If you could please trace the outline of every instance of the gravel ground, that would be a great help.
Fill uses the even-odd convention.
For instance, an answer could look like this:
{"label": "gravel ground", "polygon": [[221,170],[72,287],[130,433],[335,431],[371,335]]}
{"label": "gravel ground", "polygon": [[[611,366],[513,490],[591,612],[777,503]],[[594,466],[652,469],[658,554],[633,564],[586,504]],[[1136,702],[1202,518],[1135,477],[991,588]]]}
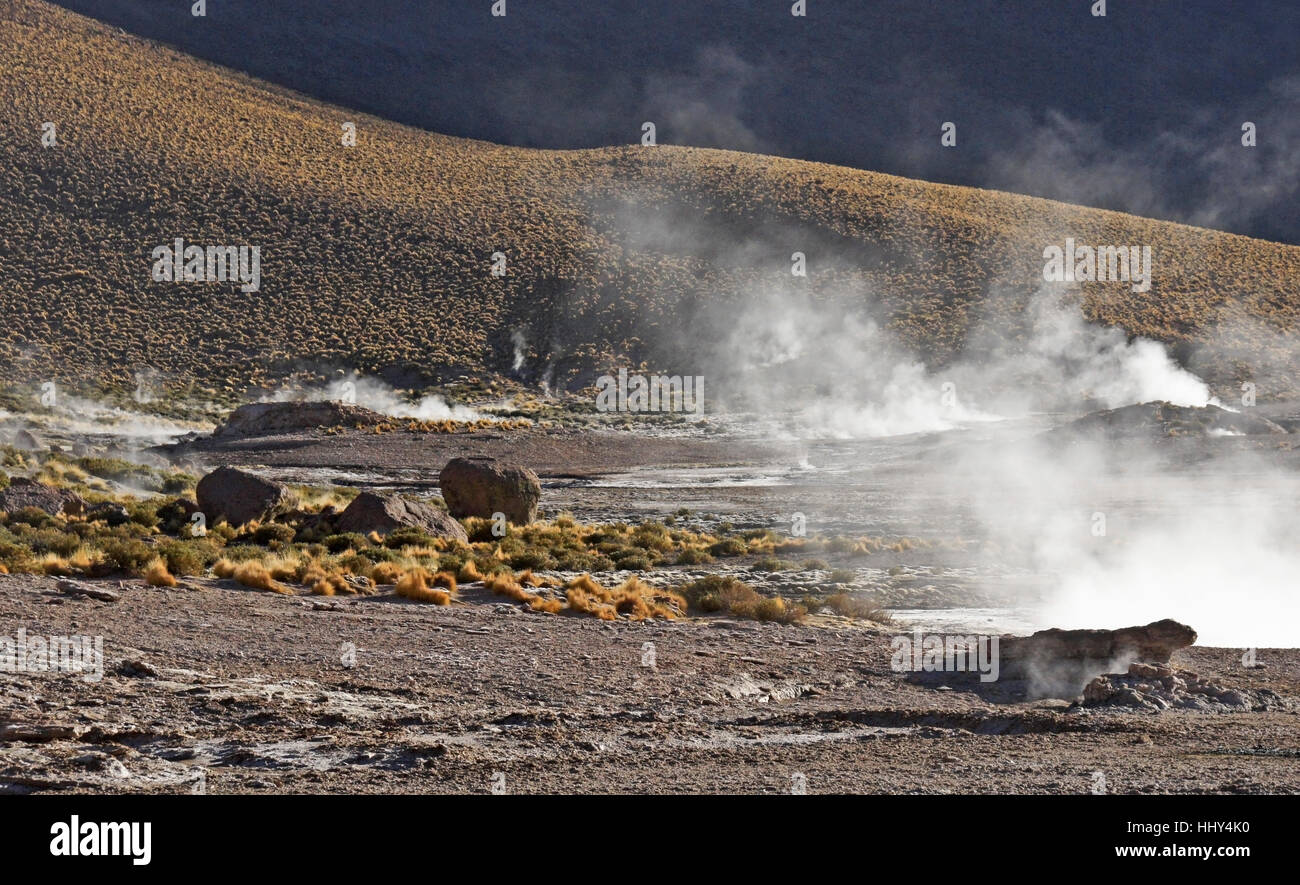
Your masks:
{"label": "gravel ground", "polygon": [[358,599],[279,596],[203,579],[165,590],[134,581],[101,583],[117,600],[101,601],[61,592],[53,578],[0,576],[0,636],[102,635],[104,677],[88,682],[83,674],[0,673],[0,783],[6,791],[281,793],[491,792],[534,793],[830,792],[941,793],[1090,793],[1102,781],[1110,792],[1300,792],[1300,730],[1294,700],[1300,692],[1300,653],[1260,649],[1261,669],[1242,669],[1239,649],[1192,648],[1175,655],[1174,663],[1234,686],[1273,689],[1291,705],[1283,711],[1232,714],[1095,712],[1059,700],[1005,701],[954,683],[915,681],[889,668],[889,634],[827,617],[788,627],[711,618],[677,622],[605,623],[586,618],[526,613],[470,585],[457,605],[441,609],[383,595]]}

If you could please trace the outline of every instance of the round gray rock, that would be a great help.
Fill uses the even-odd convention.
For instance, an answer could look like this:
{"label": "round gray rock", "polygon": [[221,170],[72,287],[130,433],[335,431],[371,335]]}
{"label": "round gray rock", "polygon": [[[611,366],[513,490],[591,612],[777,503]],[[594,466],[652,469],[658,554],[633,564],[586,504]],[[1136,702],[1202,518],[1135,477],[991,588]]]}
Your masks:
{"label": "round gray rock", "polygon": [[528,468],[487,458],[454,458],[441,470],[439,481],[442,495],[452,516],[459,518],[472,516],[490,518],[497,512],[503,513],[508,521],[515,524],[525,525],[535,520],[541,495],[541,487],[537,475]]}
{"label": "round gray rock", "polygon": [[468,542],[468,537],[463,527],[445,512],[425,502],[409,500],[396,495],[380,495],[370,492],[363,492],[340,514],[335,524],[338,532],[357,532],[365,535],[374,530],[383,536],[398,528],[411,527],[419,529],[432,537],[443,537]]}
{"label": "round gray rock", "polygon": [[208,524],[214,524],[223,518],[232,525],[239,525],[256,520],[263,520],[289,509],[294,503],[294,497],[287,486],[226,465],[204,476],[195,488],[198,510],[205,514]]}

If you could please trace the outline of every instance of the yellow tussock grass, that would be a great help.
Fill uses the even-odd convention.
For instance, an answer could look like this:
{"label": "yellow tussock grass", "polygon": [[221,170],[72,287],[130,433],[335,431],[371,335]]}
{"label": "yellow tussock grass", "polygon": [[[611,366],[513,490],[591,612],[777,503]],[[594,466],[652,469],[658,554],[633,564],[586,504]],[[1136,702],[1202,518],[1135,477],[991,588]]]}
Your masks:
{"label": "yellow tussock grass", "polygon": [[176,579],[169,573],[166,562],[160,558],[156,558],[147,565],[144,576],[146,583],[152,586],[173,587],[177,585]]}
{"label": "yellow tussock grass", "polygon": [[381,562],[376,564],[371,568],[369,577],[377,584],[382,585],[391,585],[396,584],[402,575],[402,568],[395,563],[389,562]]}
{"label": "yellow tussock grass", "polygon": [[446,589],[429,587],[427,583],[429,579],[428,572],[418,568],[407,571],[396,584],[395,593],[401,597],[442,606],[448,605],[451,600],[451,595]]}
{"label": "yellow tussock grass", "polygon": [[238,564],[235,568],[233,574],[234,579],[242,585],[255,589],[259,589],[280,594],[289,595],[293,592],[290,589],[275,581],[271,574],[264,565],[254,560]]}

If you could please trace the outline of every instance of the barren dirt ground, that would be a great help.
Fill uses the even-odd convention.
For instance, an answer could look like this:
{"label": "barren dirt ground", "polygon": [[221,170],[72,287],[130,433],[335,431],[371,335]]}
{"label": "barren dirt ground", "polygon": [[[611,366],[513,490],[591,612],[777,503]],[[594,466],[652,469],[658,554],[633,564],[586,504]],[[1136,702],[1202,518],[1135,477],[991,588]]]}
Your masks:
{"label": "barren dirt ground", "polygon": [[[616,623],[522,612],[470,587],[450,609],[427,606],[387,596],[338,600],[275,596],[220,581],[194,581],[173,590],[126,582],[114,603],[69,596],[47,578],[0,577],[0,634],[103,634],[105,674],[97,683],[73,674],[3,674],[0,781],[8,791],[187,792],[202,786],[208,792],[488,792],[497,783],[508,792],[790,792],[801,773],[808,792],[1090,792],[1098,770],[1112,792],[1300,792],[1300,732],[1295,711],[1241,714],[1070,712],[1065,702],[995,703],[967,690],[918,685],[889,669],[888,635],[843,625],[782,626],[714,619],[669,623]],[[1267,687],[1292,700],[1298,693],[1300,654],[1260,650],[1265,669],[1242,671],[1237,650],[1195,648],[1178,654],[1173,663],[1242,687]],[[350,642],[356,664],[344,666]]]}

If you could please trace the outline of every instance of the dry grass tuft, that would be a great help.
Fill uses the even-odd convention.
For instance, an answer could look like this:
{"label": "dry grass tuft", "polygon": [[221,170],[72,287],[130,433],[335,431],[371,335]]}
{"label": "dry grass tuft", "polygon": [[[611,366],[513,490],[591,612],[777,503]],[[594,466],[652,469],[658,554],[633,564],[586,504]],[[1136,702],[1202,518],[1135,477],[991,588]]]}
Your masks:
{"label": "dry grass tuft", "polygon": [[173,587],[177,586],[177,580],[169,573],[166,562],[160,558],[156,558],[147,565],[144,576],[146,583],[152,586]]}
{"label": "dry grass tuft", "polygon": [[840,615],[856,619],[873,621],[879,623],[889,623],[892,619],[888,612],[870,600],[852,596],[845,593],[838,593],[827,597],[822,601],[822,605],[831,609]]}
{"label": "dry grass tuft", "polygon": [[440,588],[432,588],[428,585],[429,575],[424,569],[416,568],[405,573],[397,583],[395,589],[395,594],[400,597],[442,606],[450,605],[451,594],[448,590]]}
{"label": "dry grass tuft", "polygon": [[389,562],[381,562],[376,564],[370,569],[369,576],[377,585],[391,585],[396,584],[403,574],[403,569],[395,563]]}
{"label": "dry grass tuft", "polygon": [[243,586],[291,596],[293,591],[276,581],[266,567],[262,563],[252,560],[237,564],[233,570],[233,578]]}
{"label": "dry grass tuft", "polygon": [[765,597],[746,584],[730,576],[710,575],[693,582],[682,588],[681,594],[694,607],[706,613],[723,613],[742,618],[785,623],[798,622],[806,616],[807,610],[801,605],[789,605],[780,597]]}
{"label": "dry grass tuft", "polygon": [[615,620],[622,615],[634,620],[658,617],[671,619],[684,615],[688,607],[686,599],[677,593],[652,587],[634,576],[614,589],[605,588],[588,575],[582,575],[565,586],[567,609],[579,613],[592,615],[603,620]]}

